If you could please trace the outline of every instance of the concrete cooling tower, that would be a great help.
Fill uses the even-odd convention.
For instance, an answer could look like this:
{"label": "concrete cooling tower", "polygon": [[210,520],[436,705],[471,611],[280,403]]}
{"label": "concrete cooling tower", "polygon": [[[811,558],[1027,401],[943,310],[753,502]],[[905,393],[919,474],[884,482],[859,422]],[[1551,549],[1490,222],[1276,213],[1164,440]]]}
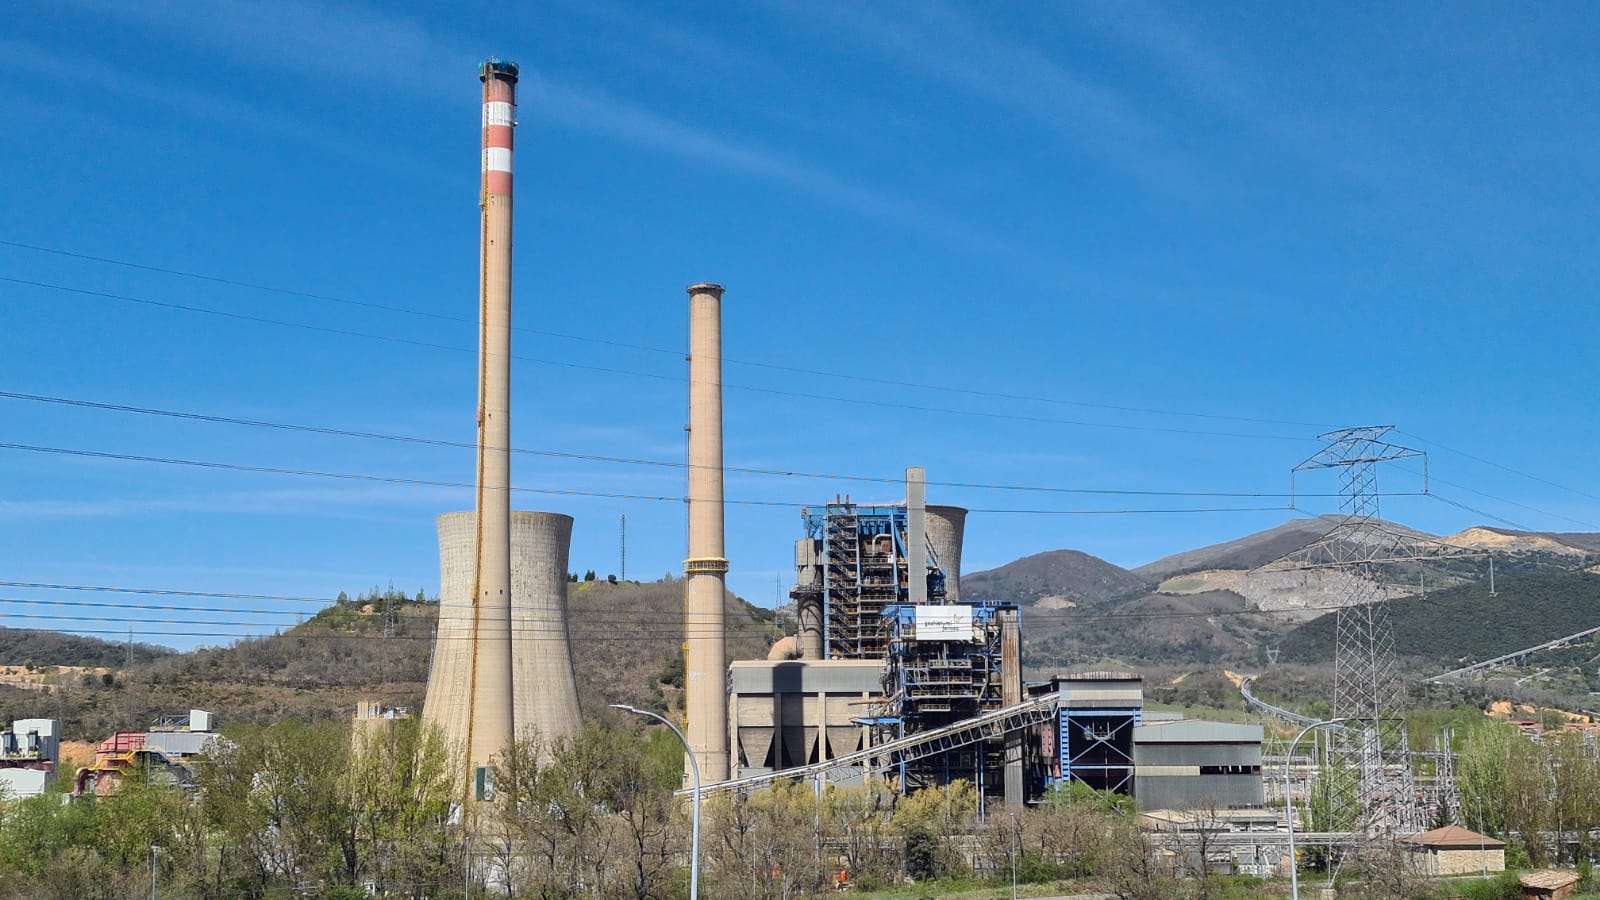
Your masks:
{"label": "concrete cooling tower", "polygon": [[953,603],[960,601],[960,590],[959,586],[964,524],[968,511],[960,507],[937,505],[927,505],[925,523],[928,537],[940,566],[946,577],[946,602]]}
{"label": "concrete cooling tower", "polygon": [[[525,511],[511,512],[511,597],[510,654],[512,670],[512,733],[520,739],[536,734],[541,741],[574,736],[582,729],[568,633],[566,592],[572,517],[561,514]],[[474,511],[448,513],[438,517],[441,576],[439,623],[424,708],[424,720],[440,727],[451,747],[464,748],[472,726],[471,694],[474,615],[472,603],[476,540]],[[505,639],[481,634],[479,643]]]}

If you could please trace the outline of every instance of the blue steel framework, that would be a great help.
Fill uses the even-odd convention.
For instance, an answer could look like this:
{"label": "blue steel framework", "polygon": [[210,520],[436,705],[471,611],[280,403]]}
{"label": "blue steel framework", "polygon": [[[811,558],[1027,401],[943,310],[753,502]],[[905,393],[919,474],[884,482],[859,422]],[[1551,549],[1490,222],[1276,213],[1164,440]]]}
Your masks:
{"label": "blue steel framework", "polygon": [[1134,786],[1133,729],[1142,722],[1142,709],[1098,709],[1070,708],[1064,700],[1058,711],[1057,733],[1059,741],[1060,783],[1079,781],[1092,788],[1122,794],[1131,794]]}
{"label": "blue steel framework", "polygon": [[[807,509],[802,514],[808,538],[821,542],[823,569],[821,605],[826,658],[855,659],[883,658],[888,650],[881,618],[885,607],[907,601],[909,594],[906,567],[907,512],[904,506],[860,505],[845,501],[827,504],[820,513]],[[945,599],[945,576],[929,546],[929,602],[941,605]]]}
{"label": "blue steel framework", "polygon": [[[859,505],[842,500],[801,513],[808,539],[817,542],[822,570],[821,584],[805,595],[797,588],[795,600],[820,602],[826,659],[884,659],[884,701],[877,714],[858,717],[856,721],[873,727],[876,742],[901,738],[968,719],[1003,707],[999,610],[1016,608],[1010,603],[962,602],[973,611],[974,639],[967,641],[928,641],[915,638],[915,607],[910,604],[907,565],[908,515],[904,505]],[[999,788],[1004,764],[1004,740],[996,737],[897,765],[901,791],[963,779],[973,782],[982,794]],[[946,576],[930,543],[928,547],[928,604],[947,605]]]}
{"label": "blue steel framework", "polygon": [[[971,640],[919,640],[915,633],[915,606],[900,603],[885,608],[880,616],[887,651],[884,686],[885,710],[871,720],[879,743],[960,722],[1004,707],[999,611],[1016,608],[1012,603],[962,602],[972,613],[973,635]],[[930,785],[943,785],[961,777],[974,783],[981,795],[1000,785],[998,777],[988,785],[990,772],[998,776],[1004,765],[1004,740],[995,738],[899,765],[899,787],[903,791]]]}

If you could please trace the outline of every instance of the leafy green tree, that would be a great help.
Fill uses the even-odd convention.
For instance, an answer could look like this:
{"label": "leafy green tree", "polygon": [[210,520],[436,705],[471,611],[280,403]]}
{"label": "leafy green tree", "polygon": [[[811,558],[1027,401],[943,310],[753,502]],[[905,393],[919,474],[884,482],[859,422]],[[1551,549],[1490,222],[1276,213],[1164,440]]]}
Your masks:
{"label": "leafy green tree", "polygon": [[964,873],[968,867],[951,842],[951,836],[965,831],[976,819],[978,802],[977,792],[971,784],[963,780],[957,780],[946,786],[925,788],[902,797],[897,804],[891,821],[903,840],[907,875],[917,880],[957,876]]}
{"label": "leafy green tree", "polygon": [[677,861],[685,846],[686,829],[680,806],[667,783],[663,756],[646,751],[647,745],[631,733],[591,725],[578,737],[545,743],[532,736],[514,742],[496,761],[493,818],[499,835],[494,855],[520,893],[543,898],[601,896],[664,898],[671,895],[677,880]]}

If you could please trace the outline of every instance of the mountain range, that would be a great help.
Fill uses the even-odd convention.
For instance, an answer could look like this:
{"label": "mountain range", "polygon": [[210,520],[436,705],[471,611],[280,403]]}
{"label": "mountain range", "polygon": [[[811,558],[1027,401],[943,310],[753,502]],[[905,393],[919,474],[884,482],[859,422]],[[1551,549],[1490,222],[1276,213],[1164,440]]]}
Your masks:
{"label": "mountain range", "polygon": [[[1035,554],[994,569],[962,575],[964,598],[1016,602],[1023,610],[1024,640],[1032,667],[1052,667],[1110,659],[1133,663],[1261,665],[1270,646],[1304,654],[1309,664],[1331,654],[1331,645],[1312,636],[1290,641],[1292,635],[1320,616],[1319,633],[1332,627],[1328,612],[1346,603],[1356,588],[1395,600],[1428,595],[1438,605],[1487,591],[1488,565],[1483,558],[1453,561],[1416,582],[1350,583],[1351,576],[1332,571],[1277,571],[1260,567],[1314,544],[1342,520],[1334,517],[1300,518],[1238,539],[1181,552],[1129,570],[1072,549]],[[1441,541],[1457,547],[1493,553],[1498,601],[1508,612],[1492,639],[1477,633],[1471,640],[1453,641],[1440,632],[1420,647],[1402,646],[1406,654],[1429,659],[1479,658],[1490,649],[1507,652],[1579,629],[1550,634],[1582,616],[1574,610],[1543,617],[1518,600],[1525,594],[1569,593],[1551,586],[1548,579],[1570,579],[1572,592],[1592,591],[1600,602],[1600,580],[1577,574],[1600,560],[1600,534],[1527,532],[1479,526],[1442,538],[1393,523],[1379,522],[1386,532],[1409,539]],[[1592,626],[1600,626],[1600,603],[1596,602]],[[1541,576],[1547,580],[1523,583],[1526,576]]]}
{"label": "mountain range", "polygon": [[[1106,661],[1128,665],[1260,669],[1273,647],[1284,662],[1324,666],[1332,660],[1332,615],[1352,586],[1342,575],[1262,571],[1261,566],[1311,545],[1337,524],[1336,518],[1302,518],[1238,539],[1186,551],[1129,570],[1072,548],[1045,552],[961,578],[965,599],[1015,602],[1022,610],[1025,660],[1031,673]],[[375,594],[335,604],[285,633],[185,653],[38,631],[0,630],[0,720],[43,715],[63,719],[69,736],[91,738],[194,707],[220,711],[230,722],[345,717],[363,697],[398,706],[420,706],[437,604]],[[1485,567],[1475,560],[1449,567],[1426,582],[1375,586],[1389,599],[1398,652],[1419,669],[1437,672],[1600,625],[1600,534],[1537,533],[1478,526],[1441,539],[1457,546],[1494,553],[1496,581],[1491,594]],[[676,707],[682,683],[680,580],[647,583],[578,583],[570,586],[574,657],[584,709],[592,711],[620,701],[665,711]],[[756,607],[730,594],[726,601],[731,659],[761,658],[787,627],[781,612]],[[1559,687],[1578,694],[1600,687],[1588,650],[1557,658]],[[384,637],[384,608],[395,606],[393,636]],[[1389,532],[1421,539],[1433,536],[1387,523]]]}

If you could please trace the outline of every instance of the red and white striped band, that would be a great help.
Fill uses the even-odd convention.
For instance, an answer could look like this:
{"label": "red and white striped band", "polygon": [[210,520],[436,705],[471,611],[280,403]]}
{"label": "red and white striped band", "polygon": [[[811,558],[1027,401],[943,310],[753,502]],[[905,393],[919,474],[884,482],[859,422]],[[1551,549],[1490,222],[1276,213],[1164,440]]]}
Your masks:
{"label": "red and white striped band", "polygon": [[514,114],[514,84],[493,77],[484,83],[483,126],[483,164],[484,188],[487,193],[511,193]]}

